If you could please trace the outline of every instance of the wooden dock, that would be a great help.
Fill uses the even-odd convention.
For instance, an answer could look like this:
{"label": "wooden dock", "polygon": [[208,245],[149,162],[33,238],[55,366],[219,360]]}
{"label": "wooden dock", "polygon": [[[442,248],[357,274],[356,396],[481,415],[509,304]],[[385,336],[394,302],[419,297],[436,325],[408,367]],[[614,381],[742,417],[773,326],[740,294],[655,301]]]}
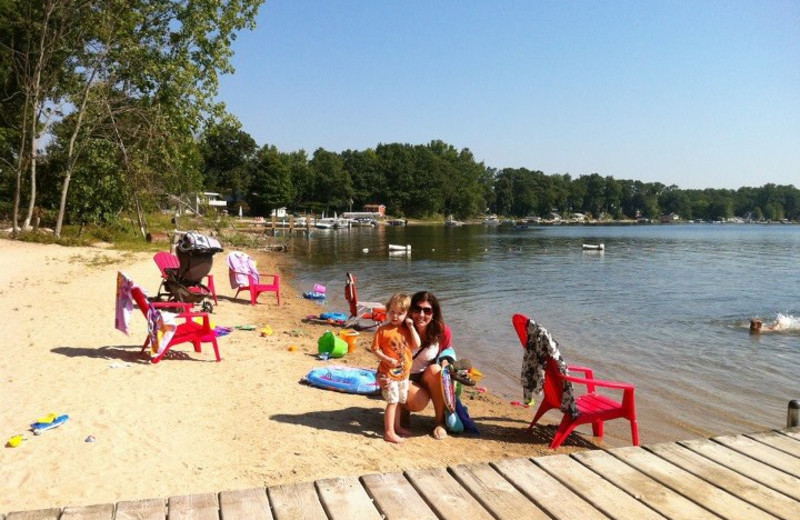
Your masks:
{"label": "wooden dock", "polygon": [[277,520],[298,519],[387,520],[574,519],[800,519],[800,428],[635,447],[585,451],[571,454],[463,465],[431,469],[320,480],[313,482],[253,489],[79,507],[0,514],[0,520]]}

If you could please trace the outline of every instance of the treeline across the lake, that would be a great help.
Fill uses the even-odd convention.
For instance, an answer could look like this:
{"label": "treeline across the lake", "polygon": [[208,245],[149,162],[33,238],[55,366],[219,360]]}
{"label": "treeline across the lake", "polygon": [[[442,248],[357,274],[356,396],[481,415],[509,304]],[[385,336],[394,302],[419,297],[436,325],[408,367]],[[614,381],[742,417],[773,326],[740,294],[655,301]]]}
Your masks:
{"label": "treeline across the lake", "polygon": [[258,147],[250,135],[235,126],[217,125],[206,132],[200,142],[204,183],[207,189],[227,194],[234,206],[242,203],[249,214],[268,215],[273,208],[286,207],[292,211],[334,211],[359,210],[366,204],[384,204],[392,216],[414,218],[439,218],[450,215],[460,219],[480,217],[490,213],[506,217],[550,216],[552,212],[564,217],[578,212],[595,219],[655,219],[671,214],[683,219],[718,220],[736,216],[759,220],[797,220],[800,212],[800,191],[793,186],[765,185],[761,187],[743,187],[736,190],[722,189],[684,190],[672,185],[617,179],[595,173],[574,178],[568,174],[551,174],[523,168],[494,168],[477,161],[469,149],[457,149],[439,139],[423,145],[390,143],[363,150],[348,150],[338,153],[319,148],[309,157],[305,151],[282,152],[270,145]]}

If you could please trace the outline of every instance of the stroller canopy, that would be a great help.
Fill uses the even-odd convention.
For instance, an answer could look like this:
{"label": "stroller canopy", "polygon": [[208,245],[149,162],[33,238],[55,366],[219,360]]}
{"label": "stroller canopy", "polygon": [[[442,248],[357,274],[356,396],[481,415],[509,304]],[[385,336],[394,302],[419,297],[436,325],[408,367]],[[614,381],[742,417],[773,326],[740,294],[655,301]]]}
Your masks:
{"label": "stroller canopy", "polygon": [[190,231],[183,234],[177,245],[177,249],[179,253],[196,254],[212,254],[224,251],[217,239],[192,231]]}

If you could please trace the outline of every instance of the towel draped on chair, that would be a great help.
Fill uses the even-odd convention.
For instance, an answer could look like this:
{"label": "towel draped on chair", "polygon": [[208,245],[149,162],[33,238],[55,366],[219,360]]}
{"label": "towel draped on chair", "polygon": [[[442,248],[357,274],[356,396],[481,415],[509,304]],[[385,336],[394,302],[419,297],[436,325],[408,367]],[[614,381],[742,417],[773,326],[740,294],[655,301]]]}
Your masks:
{"label": "towel draped on chair", "polygon": [[[556,362],[562,374],[568,375],[567,366],[558,348],[558,343],[545,328],[530,319],[527,326],[528,340],[524,350],[521,377],[524,398],[526,402],[531,401],[534,395],[538,395],[542,393],[545,377],[547,360],[551,358]],[[563,392],[560,410],[574,418],[580,415],[575,400],[572,382],[563,380]]]}

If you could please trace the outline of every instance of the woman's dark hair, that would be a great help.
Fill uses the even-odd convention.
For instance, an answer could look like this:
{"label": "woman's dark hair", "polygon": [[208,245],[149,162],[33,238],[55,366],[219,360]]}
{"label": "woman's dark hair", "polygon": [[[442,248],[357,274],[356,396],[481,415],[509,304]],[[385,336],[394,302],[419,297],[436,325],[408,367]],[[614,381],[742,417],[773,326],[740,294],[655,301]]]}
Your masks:
{"label": "woman's dark hair", "polygon": [[425,338],[421,338],[422,342],[421,348],[425,348],[435,342],[439,342],[444,333],[444,323],[439,302],[435,295],[427,291],[420,291],[413,295],[411,301],[411,307],[412,311],[420,302],[427,302],[431,305],[433,312],[431,321],[426,330]]}

